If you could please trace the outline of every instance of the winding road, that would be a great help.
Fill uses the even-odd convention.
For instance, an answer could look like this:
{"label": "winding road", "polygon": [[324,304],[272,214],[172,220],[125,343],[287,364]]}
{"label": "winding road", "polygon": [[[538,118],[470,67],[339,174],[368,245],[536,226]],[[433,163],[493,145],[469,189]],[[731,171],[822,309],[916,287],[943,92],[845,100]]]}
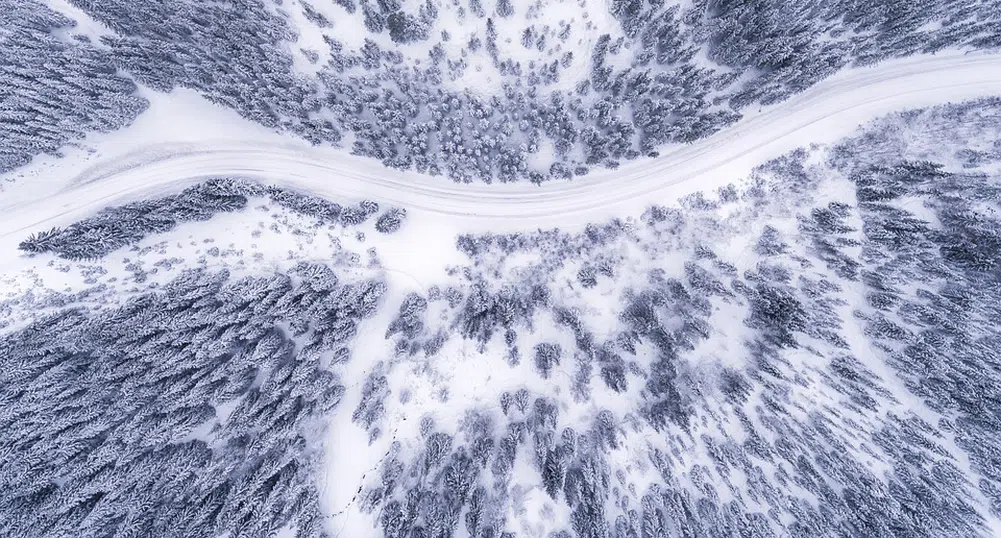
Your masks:
{"label": "winding road", "polygon": [[832,141],[850,134],[860,124],[877,115],[896,110],[991,95],[1001,95],[1001,55],[952,53],[890,61],[874,67],[848,69],[785,101],[756,112],[727,129],[693,144],[669,148],[657,158],[634,161],[616,170],[602,170],[572,181],[556,181],[543,184],[458,184],[410,172],[391,171],[374,160],[350,155],[342,150],[235,140],[141,147],[86,169],[69,179],[55,196],[15,203],[0,201],[0,249],[10,246],[35,231],[69,223],[92,214],[108,205],[171,192],[208,178],[224,176],[245,177],[337,199],[370,199],[456,220],[455,226],[507,231],[569,224],[637,211],[652,203],[668,201],[688,192],[714,188],[744,176],[753,166],[808,143]]}

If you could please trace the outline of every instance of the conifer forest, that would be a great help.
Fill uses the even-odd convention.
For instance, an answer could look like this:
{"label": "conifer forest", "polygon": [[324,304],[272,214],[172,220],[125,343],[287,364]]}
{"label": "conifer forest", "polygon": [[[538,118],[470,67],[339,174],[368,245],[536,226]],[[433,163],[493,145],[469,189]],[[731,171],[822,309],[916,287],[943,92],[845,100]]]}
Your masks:
{"label": "conifer forest", "polygon": [[1001,0],[0,0],[0,538],[1001,538]]}

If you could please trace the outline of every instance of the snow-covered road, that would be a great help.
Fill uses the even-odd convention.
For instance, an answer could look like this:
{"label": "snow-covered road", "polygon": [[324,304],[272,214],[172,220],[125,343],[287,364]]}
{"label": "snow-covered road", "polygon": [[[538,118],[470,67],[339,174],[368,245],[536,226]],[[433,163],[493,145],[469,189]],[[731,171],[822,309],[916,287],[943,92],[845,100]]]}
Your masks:
{"label": "snow-covered road", "polygon": [[875,116],[896,110],[990,95],[1001,95],[1001,55],[952,53],[890,61],[874,67],[847,70],[786,101],[752,113],[729,129],[690,145],[667,148],[659,158],[634,161],[616,170],[602,170],[570,182],[550,182],[540,186],[524,183],[503,185],[455,184],[444,179],[391,170],[370,159],[352,156],[341,150],[233,139],[140,147],[62,178],[55,195],[0,198],[0,247],[5,252],[31,232],[83,218],[108,205],[177,190],[210,177],[233,176],[252,178],[338,199],[369,198],[447,219],[455,229],[486,229],[501,231],[570,225],[616,215],[635,214],[651,203],[668,201],[689,192],[714,188],[745,176],[754,165],[806,144],[829,142],[852,133],[857,126]]}

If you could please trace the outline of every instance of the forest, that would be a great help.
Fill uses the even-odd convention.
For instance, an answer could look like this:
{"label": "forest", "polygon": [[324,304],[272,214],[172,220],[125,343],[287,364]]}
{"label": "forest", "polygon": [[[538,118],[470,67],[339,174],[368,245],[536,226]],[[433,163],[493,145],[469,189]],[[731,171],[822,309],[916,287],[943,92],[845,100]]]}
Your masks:
{"label": "forest", "polygon": [[[697,141],[734,123],[749,106],[776,103],[847,67],[870,65],[886,59],[956,49],[969,50],[996,49],[1001,41],[997,23],[1001,6],[994,1],[925,2],[920,7],[902,0],[832,2],[755,0],[738,2],[696,1],[686,10],[657,1],[617,0],[608,7],[620,26],[618,37],[602,33],[588,52],[588,73],[569,90],[552,88],[572,54],[532,68],[499,54],[496,25],[509,17],[510,2],[486,7],[478,0],[456,8],[486,22],[486,35],[462,48],[462,55],[483,53],[502,78],[501,90],[491,94],[447,89],[443,81],[467,61],[446,56],[441,40],[418,65],[406,65],[403,54],[413,42],[424,43],[449,33],[447,27],[435,32],[439,10],[429,1],[406,7],[399,2],[342,2],[345,22],[360,16],[372,37],[357,51],[325,33],[326,51],[309,50],[311,58],[330,58],[312,74],[295,71],[291,47],[298,35],[289,10],[302,9],[308,22],[328,31],[333,23],[311,4],[272,7],[263,0],[212,2],[181,0],[151,2],[70,0],[109,30],[99,45],[72,31],[74,22],[34,2],[13,4],[8,40],[18,44],[9,52],[16,62],[5,67],[9,93],[18,90],[0,121],[35,126],[6,130],[3,172],[44,153],[54,154],[87,131],[109,131],[129,124],[147,105],[135,92],[137,83],[156,92],[186,87],[258,124],[320,144],[340,144],[345,132],[351,132],[351,152],[376,159],[392,168],[445,176],[457,182],[569,179],[595,168],[615,168],[624,161],[657,154],[661,146]],[[547,38],[569,48],[568,30],[542,34],[526,27],[527,49]],[[55,83],[28,90],[24,83],[41,78]],[[39,56],[62,58],[61,63],[36,61]],[[375,39],[385,32],[392,39],[380,46]]]}
{"label": "forest", "polygon": [[379,281],[344,282],[327,266],[302,264],[291,274],[231,279],[227,272],[186,271],[158,292],[138,295],[119,307],[92,314],[71,308],[0,339],[2,426],[0,436],[0,528],[5,536],[58,536],[267,536],[288,527],[300,536],[324,535],[314,474],[320,462],[318,439],[324,432],[322,417],[334,410],[346,389],[330,370],[332,361],[347,361],[359,321],[375,312],[386,285]]}
{"label": "forest", "polygon": [[[800,149],[757,168],[748,185],[688,196],[676,206],[653,206],[638,218],[591,224],[581,233],[547,230],[518,234],[465,234],[455,242],[468,261],[441,284],[395,296],[377,271],[368,278],[331,262],[299,263],[286,272],[232,278],[226,270],[188,269],[162,287],[96,308],[66,307],[0,337],[2,450],[0,511],[4,534],[15,536],[81,535],[324,536],[331,532],[319,489],[324,439],[334,419],[344,413],[372,446],[387,449],[348,506],[371,519],[380,535],[510,537],[548,532],[550,537],[767,536],[990,536],[1001,515],[1001,462],[993,441],[1001,429],[1001,361],[997,355],[999,209],[997,180],[999,100],[991,99],[889,116],[830,148]],[[332,216],[337,210],[296,193],[277,192],[273,201],[317,215]],[[220,180],[194,189],[202,195],[255,187]],[[412,434],[400,435],[407,415],[420,422]],[[477,386],[477,369],[499,377]],[[156,207],[180,208],[168,198],[149,202]],[[379,351],[372,338],[388,341],[389,355]],[[370,215],[379,210],[363,202],[355,211]],[[463,394],[463,384],[473,384],[475,399]]]}
{"label": "forest", "polygon": [[[753,186],[742,192],[723,189],[716,198],[694,195],[677,208],[653,207],[643,215],[643,231],[625,231],[619,222],[590,226],[586,232],[462,236],[457,245],[472,261],[456,286],[465,301],[447,301],[439,289],[407,298],[386,336],[398,340],[399,368],[406,368],[435,327],[435,303],[448,313],[442,328],[453,339],[471,340],[486,357],[501,356],[522,380],[537,375],[546,391],[497,385],[499,409],[470,408],[454,432],[435,434],[432,421],[407,458],[393,456],[365,497],[385,536],[500,536],[516,527],[496,506],[514,502],[528,487],[545,491],[544,502],[570,512],[566,528],[548,536],[626,537],[689,536],[990,536],[1001,512],[1001,461],[992,441],[1000,431],[1001,369],[996,349],[998,213],[997,175],[989,165],[1001,159],[996,127],[997,99],[895,116],[827,150],[825,165],[810,167],[804,149],[761,166]],[[595,315],[596,266],[634,285],[609,287],[619,297],[610,313]],[[373,410],[399,392],[382,372],[378,390],[364,390],[362,407]],[[749,237],[753,255],[735,257],[710,246],[736,234]],[[906,158],[938,142],[945,164]],[[921,128],[946,131],[910,150],[907,137]],[[634,452],[654,467],[636,476],[624,462]],[[528,253],[542,253],[530,270],[510,271],[510,264]],[[849,190],[828,201],[816,195],[831,180]],[[654,262],[621,256],[623,243],[633,243]],[[389,427],[385,412],[368,417],[367,428]],[[458,468],[475,477],[472,485],[448,480]],[[613,406],[617,393],[634,395],[623,409]],[[576,282],[554,288],[561,275],[576,275]],[[736,343],[737,349],[720,350],[721,341]]]}
{"label": "forest", "polygon": [[[785,537],[988,538],[1001,529],[1001,97],[891,113],[833,144],[805,146],[761,164],[727,185],[609,218],[541,230],[530,222],[520,232],[474,231],[416,203],[408,209],[347,192],[335,200],[239,177],[205,177],[186,189],[107,207],[79,220],[21,237],[0,275],[0,537],[318,538],[361,535],[394,538],[538,538]],[[130,126],[156,98],[183,88],[281,134],[378,160],[391,173],[414,171],[464,183],[569,180],[717,133],[756,108],[782,101],[841,71],[917,55],[994,50],[1001,44],[1000,0],[865,1],[769,0],[611,0],[609,23],[545,20],[542,2],[351,0],[65,0],[95,24],[61,14],[58,1],[0,0],[0,175],[22,170],[32,159],[90,147],[93,138]],[[496,87],[459,90],[466,72],[480,68],[500,77]],[[47,188],[61,177],[19,176]],[[305,49],[309,31],[327,50]]]}

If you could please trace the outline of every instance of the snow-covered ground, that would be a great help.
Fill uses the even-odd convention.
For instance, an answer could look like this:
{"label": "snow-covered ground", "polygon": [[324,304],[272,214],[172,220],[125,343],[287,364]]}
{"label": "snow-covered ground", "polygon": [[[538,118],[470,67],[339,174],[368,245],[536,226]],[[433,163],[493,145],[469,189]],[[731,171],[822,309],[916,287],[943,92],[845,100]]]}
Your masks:
{"label": "snow-covered ground", "polygon": [[[545,184],[461,185],[439,178],[387,169],[374,160],[350,155],[346,151],[286,141],[224,110],[182,93],[178,100],[172,95],[155,101],[148,118],[123,131],[85,141],[90,151],[69,152],[64,159],[39,159],[21,171],[0,197],[0,251],[9,252],[32,231],[69,223],[92,214],[105,206],[178,190],[211,177],[230,176],[251,178],[337,199],[371,199],[408,208],[431,234],[440,229],[506,231],[579,225],[623,214],[635,214],[651,203],[666,202],[695,191],[709,190],[740,180],[752,166],[808,143],[827,143],[849,134],[861,123],[877,115],[896,110],[992,95],[1001,93],[1001,55],[949,53],[885,62],[879,66],[845,71],[784,102],[760,109],[735,125],[700,142],[666,149],[659,158],[634,161],[615,170],[600,171],[571,182],[550,182]],[[181,125],[164,135],[163,124]]]}
{"label": "snow-covered ground", "polygon": [[[535,377],[530,361],[510,368],[499,352],[480,357],[470,341],[449,341],[436,361],[438,378],[421,374],[421,364],[406,364],[386,372],[392,387],[406,386],[409,406],[393,404],[388,414],[386,436],[372,444],[348,413],[361,401],[360,386],[375,364],[393,359],[393,346],[383,333],[405,293],[423,291],[443,278],[445,266],[463,264],[463,255],[453,247],[456,233],[480,231],[496,232],[578,227],[617,216],[636,215],[652,203],[669,203],[683,195],[739,182],[753,167],[803,145],[834,142],[876,115],[906,108],[1001,94],[1001,56],[945,54],[888,62],[877,67],[844,72],[787,101],[749,114],[745,120],[710,138],[691,145],[669,148],[660,156],[566,182],[544,184],[458,185],[443,179],[386,169],[380,163],[331,148],[315,148],[276,135],[188,92],[149,96],[154,105],[130,129],[94,136],[62,158],[41,158],[16,173],[0,196],[0,275],[15,273],[38,261],[16,256],[16,245],[31,233],[78,220],[111,205],[177,191],[186,186],[219,176],[244,177],[289,187],[344,202],[365,199],[408,208],[409,221],[400,233],[377,238],[379,265],[343,268],[346,273],[384,274],[388,282],[387,307],[360,327],[354,363],[339,373],[348,390],[324,444],[326,468],[319,482],[330,527],[341,536],[372,536],[374,521],[359,507],[356,496],[373,478],[398,438],[404,450],[413,450],[422,414],[434,414],[448,429],[460,421],[459,411],[495,406],[498,391],[521,386],[568,401],[572,372],[560,365],[555,381]],[[281,212],[291,229],[310,229],[310,235],[248,221],[251,211],[270,216],[272,209],[253,204],[243,212],[221,217],[210,226],[189,222],[171,233],[184,241],[163,242],[162,256],[178,260],[204,258],[216,237],[226,250],[209,267],[241,268],[244,249],[259,266],[286,272],[303,251],[328,262],[341,250],[359,253],[369,246],[355,230],[325,229]],[[599,387],[589,404],[571,407],[564,422],[583,429],[600,405],[625,416],[640,397],[635,393],[617,394]],[[650,445],[633,444],[611,455],[617,466],[630,471],[629,481],[645,491],[654,474],[647,468],[649,448],[664,449],[639,433],[632,436]],[[696,358],[731,360],[735,369],[742,365],[729,347],[746,327],[715,328],[717,337],[697,350]],[[52,266],[4,285],[20,294],[41,281],[72,277]],[[527,339],[526,347],[556,338],[565,350],[574,348],[572,336],[549,324]],[[718,246],[741,264],[759,230],[745,230],[746,237]],[[611,306],[612,292],[599,286],[579,297],[595,311]],[[933,423],[937,417],[925,412],[922,402],[901,389],[897,409],[914,411]],[[655,267],[633,263],[633,274],[616,275],[616,287],[642,281]],[[525,504],[549,507],[543,488],[534,486],[525,493]],[[829,403],[826,395],[804,389],[793,394],[798,402]],[[853,349],[869,349],[861,328],[850,326]],[[817,202],[850,198],[849,191],[818,194]],[[698,444],[682,462],[708,461]],[[681,258],[655,262],[679,274]],[[548,526],[567,526],[567,513],[552,515]],[[515,473],[528,484],[534,475],[516,467]],[[559,276],[571,282],[578,267],[572,266]],[[438,397],[440,385],[449,386],[450,400]],[[793,214],[786,219],[791,236],[798,222]],[[898,385],[889,369],[877,373]],[[70,292],[80,283],[57,281]],[[809,499],[810,493],[790,486],[798,495]],[[139,246],[148,247],[160,239],[148,238]],[[125,269],[108,276],[125,280]],[[610,310],[600,314],[611,320],[618,313]],[[758,260],[749,256],[743,271]],[[158,279],[172,271],[168,265]]]}

